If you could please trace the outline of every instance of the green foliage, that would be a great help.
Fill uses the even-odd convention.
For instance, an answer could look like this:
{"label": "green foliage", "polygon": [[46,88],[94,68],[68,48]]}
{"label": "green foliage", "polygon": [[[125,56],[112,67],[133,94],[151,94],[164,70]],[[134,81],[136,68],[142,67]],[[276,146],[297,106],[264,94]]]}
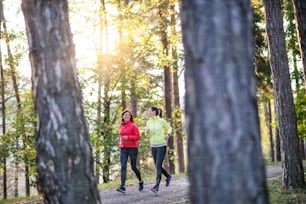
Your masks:
{"label": "green foliage", "polygon": [[[11,123],[6,133],[0,137],[0,157],[9,159],[13,158],[14,162],[17,161],[29,167],[29,176],[37,177],[36,164],[36,155],[35,144],[36,124],[37,118],[34,109],[34,104],[32,98],[31,92],[23,94],[23,98],[19,117],[15,115],[16,119]],[[34,180],[33,184],[36,182]]]}
{"label": "green foliage", "polygon": [[299,137],[304,140],[306,140],[306,100],[305,89],[300,89],[302,90],[298,90],[297,95],[296,93],[295,106],[296,114],[298,130]]}
{"label": "green foliage", "polygon": [[286,23],[285,32],[287,38],[286,39],[286,43],[289,50],[293,50],[294,54],[295,55],[299,54],[299,46],[296,34],[295,18],[294,14],[294,10],[293,5],[291,1],[284,1],[283,6],[283,12]]}
{"label": "green foliage", "polygon": [[263,8],[262,10],[263,5],[262,2],[252,1],[253,15],[254,26],[253,29],[253,34],[255,50],[254,62],[255,66],[255,70],[257,82],[258,89],[261,95],[264,94],[266,98],[267,97],[271,97],[272,93],[272,86],[271,71],[267,54],[268,50],[267,43],[265,37],[264,19]]}
{"label": "green foliage", "polygon": [[[145,113],[149,107],[153,105],[163,107],[163,66],[172,64],[171,60],[164,57],[161,44],[159,24],[159,16],[160,2],[157,1],[129,2],[108,1],[105,5],[106,10],[99,10],[99,3],[95,6],[86,6],[87,10],[81,9],[85,5],[76,3],[71,8],[70,14],[73,26],[74,20],[81,14],[87,17],[86,25],[96,25],[100,23],[98,28],[88,28],[88,30],[93,29],[97,29],[101,34],[92,39],[96,45],[99,41],[103,42],[101,46],[96,51],[90,55],[90,62],[84,66],[79,66],[78,70],[80,82],[83,92],[84,99],[83,104],[90,135],[91,143],[93,147],[93,153],[97,169],[104,167],[102,161],[105,155],[111,152],[110,169],[117,168],[119,161],[119,154],[118,143],[119,145],[118,129],[120,122],[120,113],[124,107],[120,107],[124,101],[129,109],[132,101],[136,101],[137,109],[137,113],[136,122],[139,126],[141,131],[143,130],[147,117]],[[139,142],[140,162],[145,164],[150,156],[150,150],[148,138],[142,133],[142,137]],[[182,58],[183,51],[181,44],[180,33],[170,35],[169,40],[178,47],[178,55]],[[74,36],[87,32],[85,29],[74,32]],[[83,44],[76,40],[76,49]],[[81,53],[87,56],[87,53],[80,50]],[[181,63],[180,71],[183,67],[183,63]],[[162,11],[168,11],[164,7]],[[103,20],[99,22],[98,17]]]}

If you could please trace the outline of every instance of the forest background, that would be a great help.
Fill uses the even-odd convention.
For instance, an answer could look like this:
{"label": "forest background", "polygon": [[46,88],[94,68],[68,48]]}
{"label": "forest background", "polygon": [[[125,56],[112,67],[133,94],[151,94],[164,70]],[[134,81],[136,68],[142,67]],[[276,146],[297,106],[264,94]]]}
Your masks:
{"label": "forest background", "polygon": [[[153,105],[160,106],[164,111],[164,116],[171,124],[174,130],[168,145],[170,150],[167,156],[167,167],[171,173],[185,173],[187,161],[186,150],[186,138],[184,130],[184,65],[179,13],[179,6],[176,1],[137,1],[133,2],[112,0],[106,1],[93,1],[89,4],[80,0],[70,0],[69,4],[70,12],[70,20],[75,46],[78,76],[81,83],[83,98],[83,104],[89,129],[95,164],[95,171],[98,183],[106,183],[112,180],[118,179],[119,173],[118,127],[121,121],[121,111],[127,108],[132,111],[142,134],[140,145],[139,162],[142,172],[150,175],[154,170],[150,154],[148,138],[142,133],[147,117],[146,113],[149,107]],[[1,74],[2,134],[0,138],[1,180],[2,198],[36,194],[35,138],[37,127],[37,122],[31,90],[31,71],[28,55],[28,48],[23,17],[18,0],[1,1],[1,46],[0,50],[1,64]],[[268,161],[280,161],[280,141],[275,120],[272,83],[268,55],[268,50],[265,29],[263,5],[261,1],[252,1],[254,16],[255,63],[258,86],[258,93],[262,144],[264,157]],[[306,102],[303,75],[298,43],[296,33],[293,7],[290,1],[284,1],[283,10],[286,34],[286,41],[297,116],[298,128],[302,152],[305,159],[304,140],[306,136]]]}

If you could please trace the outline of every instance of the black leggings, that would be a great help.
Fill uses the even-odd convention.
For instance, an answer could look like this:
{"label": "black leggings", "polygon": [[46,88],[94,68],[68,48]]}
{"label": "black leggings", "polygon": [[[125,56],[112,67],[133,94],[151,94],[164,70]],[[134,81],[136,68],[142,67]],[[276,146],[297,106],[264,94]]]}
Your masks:
{"label": "black leggings", "polygon": [[166,146],[161,146],[163,147],[151,147],[151,150],[154,161],[156,168],[156,174],[157,172],[156,179],[156,185],[159,186],[159,182],[160,184],[162,174],[163,174],[168,178],[170,175],[168,173],[162,166],[166,153]]}
{"label": "black leggings", "polygon": [[125,186],[126,177],[127,163],[128,157],[130,157],[130,160],[132,169],[140,182],[141,180],[141,174],[139,170],[138,170],[136,166],[138,153],[138,148],[120,148],[120,154],[121,172],[121,185],[124,186]]}

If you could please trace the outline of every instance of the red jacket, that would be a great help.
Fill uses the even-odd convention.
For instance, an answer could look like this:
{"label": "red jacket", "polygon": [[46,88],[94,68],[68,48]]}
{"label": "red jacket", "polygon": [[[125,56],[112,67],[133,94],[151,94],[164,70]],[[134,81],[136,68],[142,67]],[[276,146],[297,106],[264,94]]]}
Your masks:
{"label": "red jacket", "polygon": [[[140,139],[140,135],[139,130],[137,126],[134,122],[130,121],[121,124],[119,128],[120,142],[119,146],[121,147],[119,148],[138,148],[138,142]],[[122,136],[128,136],[128,140],[122,139]]]}

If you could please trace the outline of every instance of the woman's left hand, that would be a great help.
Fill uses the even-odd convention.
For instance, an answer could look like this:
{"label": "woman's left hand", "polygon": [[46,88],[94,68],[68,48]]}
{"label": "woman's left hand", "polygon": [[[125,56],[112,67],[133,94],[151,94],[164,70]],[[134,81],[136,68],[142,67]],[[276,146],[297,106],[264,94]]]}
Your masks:
{"label": "woman's left hand", "polygon": [[171,135],[167,134],[164,136],[166,140],[168,140],[170,136]]}

